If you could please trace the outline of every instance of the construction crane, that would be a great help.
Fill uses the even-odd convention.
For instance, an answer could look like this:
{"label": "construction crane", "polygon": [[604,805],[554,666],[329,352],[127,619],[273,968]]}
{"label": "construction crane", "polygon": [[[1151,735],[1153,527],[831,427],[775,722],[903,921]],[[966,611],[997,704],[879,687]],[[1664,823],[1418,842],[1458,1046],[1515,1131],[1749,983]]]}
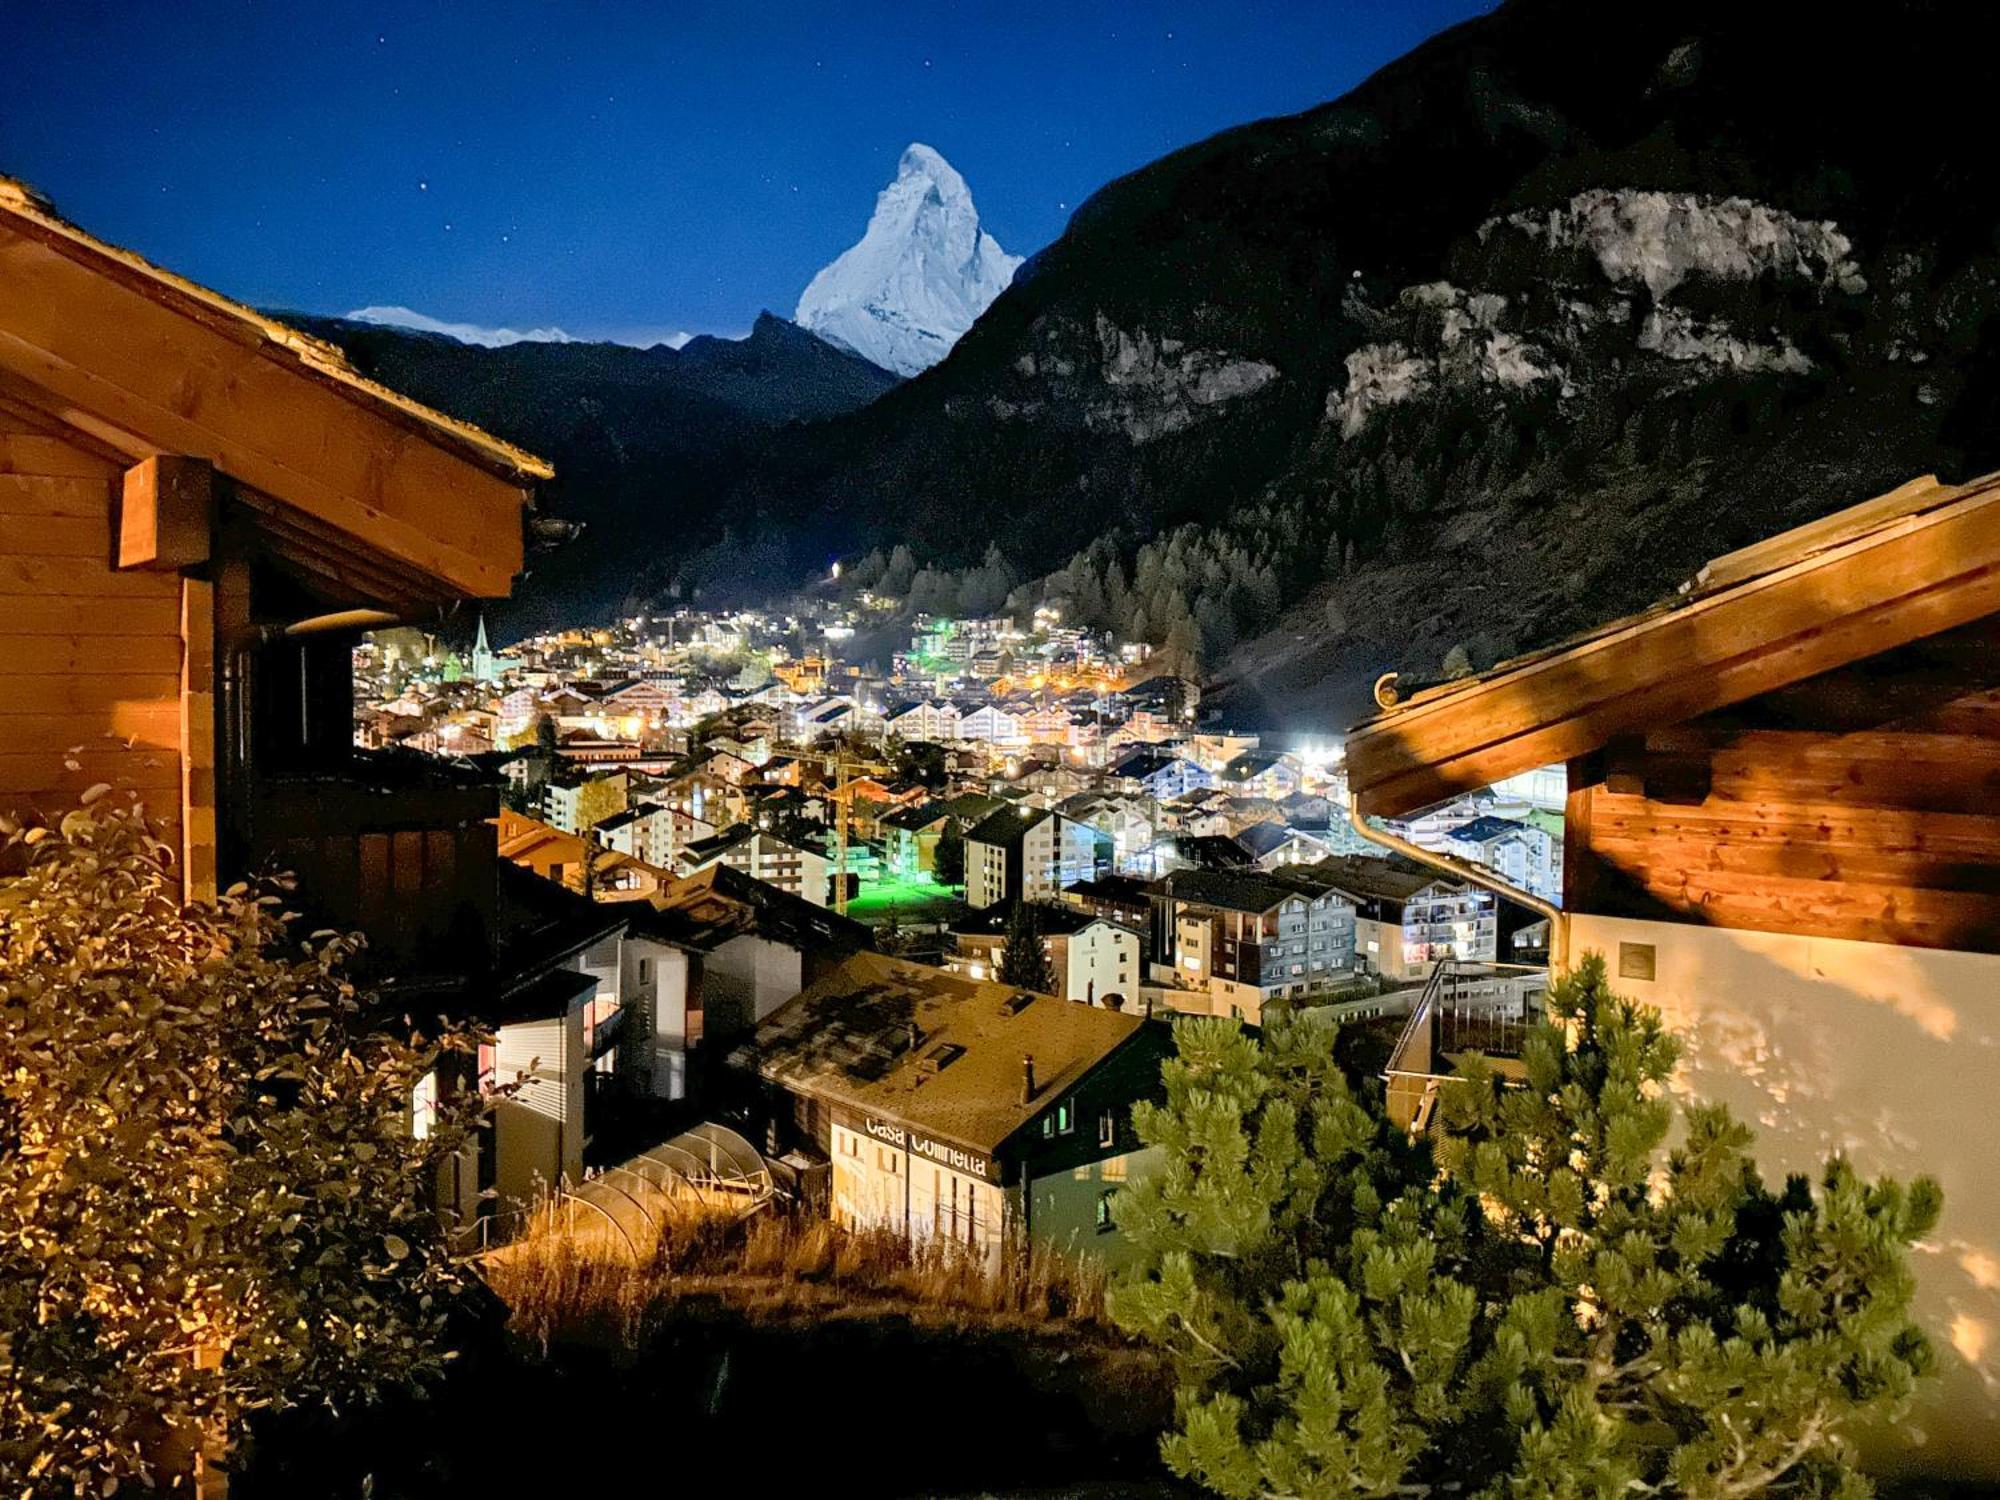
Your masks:
{"label": "construction crane", "polygon": [[831,792],[835,805],[835,911],[844,917],[848,904],[847,872],[848,826],[852,787],[861,780],[872,776],[892,773],[894,768],[887,764],[857,757],[845,740],[838,740],[833,750],[824,754],[821,764],[833,781]]}

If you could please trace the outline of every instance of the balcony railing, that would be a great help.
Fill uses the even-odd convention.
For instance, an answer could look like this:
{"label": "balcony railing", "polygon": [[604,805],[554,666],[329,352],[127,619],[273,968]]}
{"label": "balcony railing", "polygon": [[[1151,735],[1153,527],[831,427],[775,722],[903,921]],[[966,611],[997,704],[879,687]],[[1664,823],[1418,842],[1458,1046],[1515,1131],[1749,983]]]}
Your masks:
{"label": "balcony railing", "polygon": [[292,872],[299,880],[296,903],[313,923],[359,932],[368,939],[368,962],[395,964],[404,971],[473,972],[490,965],[496,924],[498,788],[475,769],[421,755],[386,751],[358,752],[311,766],[259,771],[243,799],[240,852],[245,873]]}
{"label": "balcony railing", "polygon": [[1529,1030],[1542,1019],[1542,1001],[1548,982],[1547,969],[1506,964],[1445,961],[1438,964],[1391,1054],[1385,1074],[1388,1110],[1393,1121],[1414,1133],[1430,1125],[1442,1086],[1455,1075],[1459,1058],[1474,1050],[1494,1061],[1503,1075],[1519,1072],[1518,1058]]}

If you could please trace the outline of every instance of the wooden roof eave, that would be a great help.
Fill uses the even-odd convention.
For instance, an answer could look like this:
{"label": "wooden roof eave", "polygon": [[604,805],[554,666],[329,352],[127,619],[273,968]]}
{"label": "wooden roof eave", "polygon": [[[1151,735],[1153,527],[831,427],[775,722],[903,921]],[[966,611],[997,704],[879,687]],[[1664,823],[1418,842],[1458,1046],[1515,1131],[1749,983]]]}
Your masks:
{"label": "wooden roof eave", "polygon": [[354,370],[339,348],[155,264],[136,253],[99,239],[60,216],[49,202],[23,184],[0,175],[0,213],[54,243],[60,241],[122,279],[144,284],[149,292],[235,341],[295,361],[304,373],[355,398],[379,406],[385,414],[429,440],[457,447],[464,456],[499,476],[528,484],[553,478],[554,468],[545,460],[474,425],[431,408]]}
{"label": "wooden roof eave", "polygon": [[0,179],[0,385],[53,420],[110,447],[130,462],[166,453],[193,455],[391,561],[436,580],[437,591],[455,597],[503,597],[523,565],[525,517],[534,482],[551,472],[544,462],[360,378],[328,347],[93,239],[43,212]]}
{"label": "wooden roof eave", "polygon": [[1345,747],[1349,787],[1364,814],[1399,816],[1519,773],[1596,750],[1618,735],[1685,720],[2000,611],[2000,477],[1989,477],[1893,510],[1891,518],[1857,534],[1832,525],[1742,566],[1741,576],[1465,681],[1434,690],[1356,727]]}

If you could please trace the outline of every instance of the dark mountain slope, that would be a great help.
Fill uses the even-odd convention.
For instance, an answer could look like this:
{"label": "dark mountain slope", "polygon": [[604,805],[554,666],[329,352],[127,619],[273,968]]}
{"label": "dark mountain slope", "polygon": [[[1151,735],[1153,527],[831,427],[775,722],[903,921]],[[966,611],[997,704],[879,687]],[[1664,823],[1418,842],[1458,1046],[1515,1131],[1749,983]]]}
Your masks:
{"label": "dark mountain slope", "polygon": [[698,337],[679,350],[598,343],[519,343],[500,348],[473,347],[442,336],[288,313],[285,320],[339,345],[362,372],[552,459],[559,475],[547,494],[552,513],[584,524],[582,535],[551,554],[535,558],[514,599],[491,613],[503,638],[543,626],[592,623],[671,576],[688,557],[720,538],[724,529],[715,497],[745,465],[749,452],[783,425],[851,412],[896,385],[895,377],[766,313],[743,341]]}
{"label": "dark mountain slope", "polygon": [[1112,184],[1088,203],[941,365],[859,413],[792,433],[762,454],[732,503],[811,555],[906,539],[937,562],[969,563],[994,539],[1029,573],[1055,569],[1098,537],[1107,540],[1048,586],[1084,615],[1170,639],[1183,611],[1248,719],[1338,719],[1360,706],[1359,685],[1389,665],[1436,674],[1447,656],[1479,665],[1657,597],[1707,555],[1932,470],[1955,476],[1993,466],[2000,451],[2000,169],[1983,115],[2000,72],[1968,6],[1904,2],[1872,9],[1864,26],[1795,0],[1614,8],[1591,0],[1517,0],[1414,51],[1333,105],[1225,133]]}

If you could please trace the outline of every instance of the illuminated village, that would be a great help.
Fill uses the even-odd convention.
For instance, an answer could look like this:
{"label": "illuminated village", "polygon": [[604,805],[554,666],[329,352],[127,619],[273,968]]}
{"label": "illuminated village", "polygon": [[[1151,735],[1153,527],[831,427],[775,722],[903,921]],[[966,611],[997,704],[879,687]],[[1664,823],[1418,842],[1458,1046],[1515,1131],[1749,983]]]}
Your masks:
{"label": "illuminated village", "polygon": [[[542,14],[399,13],[354,0],[218,15],[29,16],[5,99],[0,184],[0,1495],[25,1500],[465,1500],[643,1484],[892,1500],[1869,1500],[2000,1494],[2000,755],[2000,184],[1983,119],[1992,63],[1948,7],[1891,3],[1862,43],[1802,5],[1589,6],[1067,7],[990,17],[883,7],[707,16],[615,4]],[[1827,108],[1921,72],[1923,112]],[[1012,254],[930,135],[949,125]],[[126,159],[188,171],[134,188]]]}

